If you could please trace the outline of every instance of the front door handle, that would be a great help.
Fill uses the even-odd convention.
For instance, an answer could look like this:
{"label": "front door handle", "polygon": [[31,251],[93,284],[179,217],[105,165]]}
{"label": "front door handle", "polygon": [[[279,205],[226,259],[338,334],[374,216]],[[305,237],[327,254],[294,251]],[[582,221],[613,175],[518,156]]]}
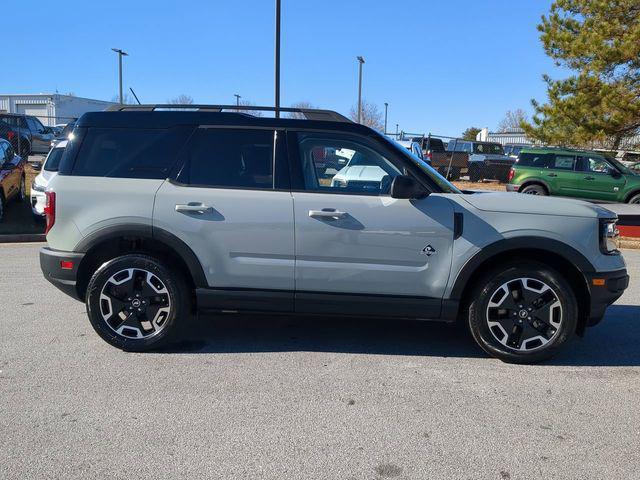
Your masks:
{"label": "front door handle", "polygon": [[584,179],[587,180],[595,180],[595,177],[591,176],[585,176]]}
{"label": "front door handle", "polygon": [[338,219],[346,217],[347,213],[335,210],[335,209],[326,208],[321,210],[309,210],[308,215],[312,218],[325,218]]}
{"label": "front door handle", "polygon": [[558,175],[554,173],[550,173],[546,176],[553,177],[557,177]]}
{"label": "front door handle", "polygon": [[191,202],[187,204],[175,204],[175,212],[183,212],[203,214],[212,209],[203,203]]}

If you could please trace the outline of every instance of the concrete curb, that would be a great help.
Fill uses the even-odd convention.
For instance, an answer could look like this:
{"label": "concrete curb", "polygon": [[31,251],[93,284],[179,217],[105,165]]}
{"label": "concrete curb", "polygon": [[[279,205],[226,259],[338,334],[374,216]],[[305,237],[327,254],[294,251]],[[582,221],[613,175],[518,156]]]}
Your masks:
{"label": "concrete curb", "polygon": [[42,234],[0,234],[0,243],[15,243],[38,242],[46,242],[46,235]]}

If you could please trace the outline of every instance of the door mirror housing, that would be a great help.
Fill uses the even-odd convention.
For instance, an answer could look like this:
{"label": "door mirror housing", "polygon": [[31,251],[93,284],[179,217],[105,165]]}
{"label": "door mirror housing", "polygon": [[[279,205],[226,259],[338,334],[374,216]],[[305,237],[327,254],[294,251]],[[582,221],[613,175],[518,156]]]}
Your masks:
{"label": "door mirror housing", "polygon": [[616,169],[615,168],[611,168],[610,173],[611,176],[616,179],[621,178],[622,174]]}
{"label": "door mirror housing", "polygon": [[398,199],[415,199],[427,197],[429,193],[412,177],[404,175],[399,175],[394,178],[391,185],[391,197]]}

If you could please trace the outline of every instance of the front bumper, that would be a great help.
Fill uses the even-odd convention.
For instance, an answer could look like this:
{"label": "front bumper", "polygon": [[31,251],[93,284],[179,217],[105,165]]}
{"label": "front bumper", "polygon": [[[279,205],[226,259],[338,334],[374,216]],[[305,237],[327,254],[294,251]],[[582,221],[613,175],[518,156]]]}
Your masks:
{"label": "front bumper", "polygon": [[628,286],[629,282],[629,278],[626,269],[623,269],[610,272],[598,272],[587,275],[587,280],[589,285],[590,297],[590,314],[587,323],[588,327],[598,324],[602,319],[605,313],[607,307],[614,303],[623,293]]}
{"label": "front bumper", "polygon": [[506,191],[509,192],[518,192],[520,187],[520,185],[512,184],[508,183],[507,185],[506,183]]}
{"label": "front bumper", "polygon": [[[84,253],[78,253],[54,250],[48,247],[44,247],[40,249],[40,264],[42,272],[47,280],[63,292],[77,300],[84,301],[79,296],[76,288],[78,268],[84,256]],[[66,265],[63,269],[63,261]]]}

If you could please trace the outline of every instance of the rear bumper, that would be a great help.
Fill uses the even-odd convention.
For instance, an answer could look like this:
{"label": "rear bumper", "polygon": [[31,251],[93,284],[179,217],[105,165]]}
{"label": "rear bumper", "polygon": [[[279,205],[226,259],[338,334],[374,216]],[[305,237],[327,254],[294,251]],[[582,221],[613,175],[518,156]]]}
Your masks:
{"label": "rear bumper", "polygon": [[[84,256],[84,253],[78,253],[54,250],[44,246],[40,251],[40,264],[44,277],[51,283],[66,294],[79,301],[83,301],[78,295],[76,287],[78,267]],[[71,262],[65,265],[66,268],[62,268],[63,262]]]}
{"label": "rear bumper", "polygon": [[598,324],[602,319],[608,306],[615,302],[623,293],[628,286],[629,282],[629,277],[625,268],[617,271],[598,273],[598,272],[587,275],[590,293],[590,313],[587,325],[592,326]]}
{"label": "rear bumper", "polygon": [[506,183],[506,191],[509,192],[518,192],[520,187],[520,185],[512,184],[508,183],[507,185]]}

